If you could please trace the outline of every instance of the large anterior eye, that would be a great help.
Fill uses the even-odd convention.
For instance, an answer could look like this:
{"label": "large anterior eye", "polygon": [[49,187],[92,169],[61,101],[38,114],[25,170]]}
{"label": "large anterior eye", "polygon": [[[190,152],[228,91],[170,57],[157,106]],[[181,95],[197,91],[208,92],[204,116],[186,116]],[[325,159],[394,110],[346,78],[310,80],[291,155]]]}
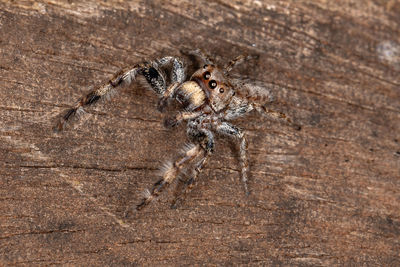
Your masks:
{"label": "large anterior eye", "polygon": [[211,76],[210,72],[206,71],[203,75],[203,78],[206,80],[208,80]]}
{"label": "large anterior eye", "polygon": [[213,89],[217,87],[217,82],[215,80],[211,80],[208,84],[211,89]]}

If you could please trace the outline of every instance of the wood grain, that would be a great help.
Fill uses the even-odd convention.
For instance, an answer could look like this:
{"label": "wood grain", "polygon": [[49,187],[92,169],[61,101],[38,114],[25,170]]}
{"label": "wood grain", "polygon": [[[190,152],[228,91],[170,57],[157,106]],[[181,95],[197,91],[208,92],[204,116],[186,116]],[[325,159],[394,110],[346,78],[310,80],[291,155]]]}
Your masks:
{"label": "wood grain", "polygon": [[[400,15],[400,1],[238,1],[88,1],[79,3],[71,1],[18,1],[0,1],[0,265],[9,266],[67,264],[80,266],[129,265],[271,265],[300,266],[400,266]],[[202,48],[223,63],[242,53],[259,54],[260,59],[237,68],[237,74],[262,82],[273,91],[277,99],[275,108],[286,113],[303,127],[299,132],[284,124],[254,115],[237,121],[237,125],[247,130],[249,142],[251,196],[245,197],[239,178],[238,152],[234,142],[218,139],[215,153],[200,178],[200,182],[177,210],[171,210],[172,189],[163,194],[160,199],[141,212],[124,217],[125,210],[138,202],[141,192],[157,180],[157,170],[163,161],[175,157],[186,140],[183,126],[173,130],[162,128],[163,114],[156,112],[157,97],[136,84],[124,89],[109,102],[91,108],[88,115],[60,135],[51,131],[58,116],[91,88],[105,81],[122,68],[161,55],[179,55],[182,47]]]}

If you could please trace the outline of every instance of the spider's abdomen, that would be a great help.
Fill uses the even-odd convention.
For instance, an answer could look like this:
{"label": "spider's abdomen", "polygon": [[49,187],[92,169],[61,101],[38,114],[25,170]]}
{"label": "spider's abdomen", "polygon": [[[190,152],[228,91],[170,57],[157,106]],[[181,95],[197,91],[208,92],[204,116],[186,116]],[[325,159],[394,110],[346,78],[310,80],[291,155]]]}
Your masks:
{"label": "spider's abdomen", "polygon": [[184,83],[183,83],[177,92],[176,99],[180,102],[189,110],[193,110],[199,107],[205,103],[206,97],[205,93],[204,92],[197,82],[193,81],[188,81]]}

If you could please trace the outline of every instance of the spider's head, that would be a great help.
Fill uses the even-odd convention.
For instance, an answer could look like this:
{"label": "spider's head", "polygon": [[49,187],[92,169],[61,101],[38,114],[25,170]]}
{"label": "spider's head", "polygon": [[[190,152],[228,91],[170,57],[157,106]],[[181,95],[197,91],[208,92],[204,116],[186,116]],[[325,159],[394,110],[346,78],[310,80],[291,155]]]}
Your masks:
{"label": "spider's head", "polygon": [[205,92],[208,99],[211,107],[215,112],[219,112],[229,104],[235,92],[231,84],[227,80],[222,71],[217,67],[213,65],[204,65],[203,68],[198,70],[192,75],[191,80],[197,82]]}

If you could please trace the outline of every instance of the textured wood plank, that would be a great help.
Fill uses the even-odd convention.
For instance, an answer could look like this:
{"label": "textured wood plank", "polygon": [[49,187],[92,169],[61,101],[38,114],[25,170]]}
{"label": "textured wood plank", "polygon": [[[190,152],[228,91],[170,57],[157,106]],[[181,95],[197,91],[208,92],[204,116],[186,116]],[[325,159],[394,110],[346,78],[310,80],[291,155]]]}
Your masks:
{"label": "textured wood plank", "polygon": [[[396,1],[319,1],[176,1],[90,1],[83,3],[64,1],[0,1],[0,264],[5,265],[48,265],[52,264],[95,265],[173,265],[177,264],[330,266],[335,265],[398,266],[400,246],[400,19],[400,3]],[[216,150],[199,183],[177,210],[170,210],[171,190],[143,211],[124,218],[124,211],[138,202],[141,192],[157,180],[157,170],[163,161],[174,157],[186,140],[183,126],[171,131],[162,127],[163,115],[155,110],[157,99],[152,93],[134,85],[124,89],[108,103],[98,105],[89,110],[89,115],[62,134],[54,134],[51,130],[57,117],[92,87],[108,79],[121,68],[161,55],[178,55],[182,46],[206,49],[223,62],[243,53],[260,54],[260,59],[238,68],[237,72],[270,86],[279,101],[275,106],[303,126],[301,131],[296,131],[284,124],[253,115],[237,121],[237,125],[248,130],[252,195],[245,197],[239,179],[238,152],[233,143],[218,139]]]}

